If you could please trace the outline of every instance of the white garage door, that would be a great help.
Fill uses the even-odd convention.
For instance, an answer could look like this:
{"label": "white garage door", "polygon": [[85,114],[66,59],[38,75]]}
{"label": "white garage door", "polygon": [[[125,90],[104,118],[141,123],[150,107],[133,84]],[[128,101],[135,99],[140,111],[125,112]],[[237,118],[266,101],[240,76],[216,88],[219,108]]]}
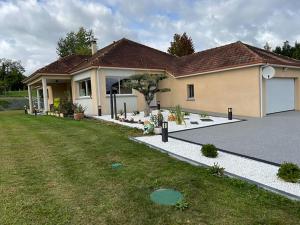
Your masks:
{"label": "white garage door", "polygon": [[266,80],[266,114],[284,111],[293,110],[295,109],[294,102],[294,88],[295,84],[294,83],[294,79],[278,78],[273,78],[269,80]]}

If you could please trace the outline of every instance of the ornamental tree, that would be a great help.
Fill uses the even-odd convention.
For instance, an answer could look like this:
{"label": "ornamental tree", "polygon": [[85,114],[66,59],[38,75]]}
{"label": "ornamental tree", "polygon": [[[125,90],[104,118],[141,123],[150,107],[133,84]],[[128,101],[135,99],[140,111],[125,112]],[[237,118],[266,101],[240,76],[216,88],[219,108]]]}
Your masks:
{"label": "ornamental tree", "polygon": [[159,82],[167,78],[167,76],[163,74],[152,74],[146,73],[144,74],[138,74],[130,76],[128,80],[125,82],[125,86],[129,88],[131,88],[138,91],[139,92],[144,96],[146,104],[144,112],[144,116],[149,116],[150,112],[150,105],[151,101],[153,101],[155,94],[159,92],[167,92],[171,90],[168,88],[159,88]]}

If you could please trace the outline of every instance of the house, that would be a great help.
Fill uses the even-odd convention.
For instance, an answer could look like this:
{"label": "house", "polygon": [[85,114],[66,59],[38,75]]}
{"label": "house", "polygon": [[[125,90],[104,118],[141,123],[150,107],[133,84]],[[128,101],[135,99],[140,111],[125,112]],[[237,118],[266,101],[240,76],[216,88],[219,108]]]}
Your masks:
{"label": "house", "polygon": [[[37,89],[38,100],[43,97],[43,104],[38,101],[38,107],[48,111],[55,98],[71,98],[74,103],[79,103],[87,108],[86,115],[97,115],[100,106],[103,114],[110,114],[110,87],[113,86],[117,91],[117,108],[121,109],[126,101],[128,111],[143,110],[145,103],[143,96],[136,91],[124,87],[122,83],[131,75],[141,73],[164,73],[169,77],[160,83],[161,87],[168,87],[172,91],[157,94],[154,103],[159,100],[162,107],[173,107],[179,104],[185,109],[221,113],[226,113],[228,108],[232,108],[235,115],[258,117],[262,117],[266,114],[289,110],[300,110],[300,61],[279,55],[268,51],[245,44],[240,41],[182,57],[176,57],[166,53],[124,38],[96,51],[96,42],[92,43],[92,56],[72,55],[62,58],[38,70],[24,80],[28,87],[31,112],[33,107],[31,91]],[[262,69],[267,66],[272,66],[275,70],[275,76],[271,79],[263,79],[262,74]]]}

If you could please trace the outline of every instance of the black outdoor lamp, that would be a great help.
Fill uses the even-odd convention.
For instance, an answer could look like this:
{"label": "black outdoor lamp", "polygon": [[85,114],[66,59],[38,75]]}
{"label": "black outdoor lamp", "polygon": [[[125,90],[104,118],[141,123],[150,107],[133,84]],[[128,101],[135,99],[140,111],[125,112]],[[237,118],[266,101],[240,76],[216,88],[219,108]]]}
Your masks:
{"label": "black outdoor lamp", "polygon": [[125,120],[127,117],[127,113],[126,102],[124,102],[124,114]]}
{"label": "black outdoor lamp", "polygon": [[168,122],[166,121],[165,120],[162,124],[162,142],[168,142]]}
{"label": "black outdoor lamp", "polygon": [[99,105],[98,108],[98,116],[102,116],[102,112],[101,105]]}
{"label": "black outdoor lamp", "polygon": [[232,108],[228,108],[228,120],[232,120]]}
{"label": "black outdoor lamp", "polygon": [[157,109],[160,110],[160,101],[157,101]]}

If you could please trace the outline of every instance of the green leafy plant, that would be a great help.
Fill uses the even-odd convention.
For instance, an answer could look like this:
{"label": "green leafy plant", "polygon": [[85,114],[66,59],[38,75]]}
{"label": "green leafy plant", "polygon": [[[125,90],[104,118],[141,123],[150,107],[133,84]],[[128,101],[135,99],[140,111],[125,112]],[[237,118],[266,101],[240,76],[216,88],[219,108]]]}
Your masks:
{"label": "green leafy plant", "polygon": [[201,151],[204,156],[212,158],[216,158],[218,155],[218,151],[216,147],[212,144],[206,144],[202,146]]}
{"label": "green leafy plant", "polygon": [[74,114],[73,103],[70,101],[64,101],[66,102],[62,102],[60,106],[60,112],[61,112],[65,115],[72,115]]}
{"label": "green leafy plant", "polygon": [[214,163],[214,164],[213,166],[209,168],[209,172],[214,175],[217,176],[222,177],[220,176],[224,176],[224,174],[225,168],[219,166],[218,163]]}
{"label": "green leafy plant", "polygon": [[150,115],[150,122],[154,124],[155,127],[161,127],[162,125],[163,120],[163,116],[161,112],[159,110],[158,113],[155,115],[151,114],[153,115]]}
{"label": "green leafy plant", "polygon": [[184,113],[183,113],[180,105],[177,105],[175,108],[175,120],[176,124],[181,125],[182,123],[186,124],[184,118]]}
{"label": "green leafy plant", "polygon": [[183,211],[189,208],[189,203],[184,200],[180,200],[182,201],[178,201],[175,205],[175,208],[178,210]]}
{"label": "green leafy plant", "polygon": [[204,113],[200,114],[201,119],[202,118],[206,118],[209,117],[208,114]]}
{"label": "green leafy plant", "polygon": [[80,104],[76,103],[72,105],[74,106],[73,107],[74,113],[84,113],[86,109],[86,107],[84,107]]}
{"label": "green leafy plant", "polygon": [[184,112],[184,116],[189,116],[191,114],[188,112]]}
{"label": "green leafy plant", "polygon": [[299,182],[300,178],[300,168],[296,164],[290,163],[284,162],[286,163],[281,164],[281,165],[278,171],[277,176],[282,179],[288,182],[290,182],[294,183]]}
{"label": "green leafy plant", "polygon": [[173,109],[169,109],[170,114],[175,114],[175,110]]}

